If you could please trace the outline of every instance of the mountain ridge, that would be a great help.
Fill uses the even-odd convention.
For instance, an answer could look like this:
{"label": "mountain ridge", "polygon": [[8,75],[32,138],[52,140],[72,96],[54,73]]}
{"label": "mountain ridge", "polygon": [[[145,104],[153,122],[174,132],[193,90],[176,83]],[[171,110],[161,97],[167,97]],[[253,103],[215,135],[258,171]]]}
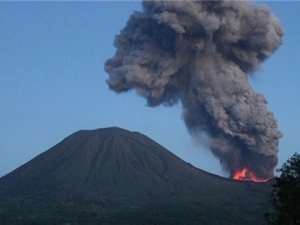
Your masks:
{"label": "mountain ridge", "polygon": [[[129,222],[137,222],[150,221],[154,213],[159,215],[158,224],[167,224],[170,220],[175,224],[179,221],[190,218],[190,224],[198,224],[201,217],[204,223],[204,215],[212,214],[211,219],[218,221],[218,224],[226,224],[221,222],[225,218],[230,221],[236,217],[241,219],[246,211],[250,215],[257,215],[257,207],[261,210],[268,205],[266,199],[270,189],[269,184],[258,184],[250,182],[241,182],[220,177],[201,170],[184,161],[146,136],[137,132],[130,132],[120,128],[113,127],[93,130],[81,130],[72,134],[48,150],[42,153],[23,165],[0,179],[0,199],[12,208],[21,198],[25,207],[20,207],[21,214],[26,218],[26,207],[31,209],[34,215],[42,214],[40,221],[47,217],[50,222],[51,216],[44,209],[43,213],[38,212],[44,207],[59,208],[63,211],[67,210],[73,215],[75,208],[80,211],[80,216],[84,212],[91,212],[95,221],[108,220],[107,224],[114,224],[114,218],[124,219],[130,217]],[[237,210],[242,212],[242,216],[236,215],[232,218],[232,213]],[[0,203],[0,219],[2,211],[7,211],[4,205]],[[254,219],[250,217],[249,222],[243,224],[252,224]],[[171,214],[163,219],[161,213]],[[39,207],[32,206],[32,198]],[[127,215],[135,215],[136,221],[132,217]],[[137,213],[145,216],[140,218]],[[221,214],[215,214],[214,209]],[[206,213],[202,216],[201,211]],[[76,204],[81,201],[81,205]],[[212,224],[210,220],[207,224]]]}

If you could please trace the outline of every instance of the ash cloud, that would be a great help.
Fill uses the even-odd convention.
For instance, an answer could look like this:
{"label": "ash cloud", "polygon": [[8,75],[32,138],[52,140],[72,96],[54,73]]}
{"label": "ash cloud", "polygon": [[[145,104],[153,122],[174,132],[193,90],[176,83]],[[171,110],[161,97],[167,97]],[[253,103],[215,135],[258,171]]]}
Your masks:
{"label": "ash cloud", "polygon": [[254,92],[248,82],[248,76],[259,68],[260,64],[272,54],[281,45],[283,32],[278,20],[266,6],[257,6],[245,1],[193,1],[189,0],[175,1],[151,1],[143,1],[143,11],[133,13],[123,30],[116,36],[114,44],[117,49],[116,54],[105,62],[105,69],[109,76],[107,82],[110,88],[116,92],[125,92],[132,89],[136,90],[138,94],[146,98],[149,106],[156,106],[161,104],[170,106],[181,100],[183,107],[183,118],[188,129],[192,135],[204,132],[209,136],[209,147],[215,156],[218,157],[224,169],[229,172],[231,176],[238,170],[247,167],[261,178],[273,178],[273,170],[277,163],[277,156],[279,141],[281,135],[273,114],[266,109],[267,101],[262,95]]}

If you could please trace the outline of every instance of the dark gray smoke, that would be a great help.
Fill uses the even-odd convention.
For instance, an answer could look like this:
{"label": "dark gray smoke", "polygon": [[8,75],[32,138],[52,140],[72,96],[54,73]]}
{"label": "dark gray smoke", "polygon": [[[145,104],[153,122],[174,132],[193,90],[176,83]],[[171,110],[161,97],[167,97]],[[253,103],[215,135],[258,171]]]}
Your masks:
{"label": "dark gray smoke", "polygon": [[248,83],[248,75],[257,69],[263,61],[273,53],[281,43],[283,32],[278,21],[270,12],[266,6],[259,7],[244,1],[193,1],[189,0],[175,1],[157,1],[143,1],[143,11],[133,13],[126,26],[116,38],[114,43],[117,48],[115,56],[106,62],[105,69],[109,75],[107,82],[110,88],[117,92],[125,92],[134,88],[142,96],[146,98],[149,106],[166,105],[171,105],[181,100],[184,110],[183,114],[185,123],[192,134],[206,133],[209,137],[207,141],[213,154],[219,158],[225,170],[229,171],[231,176],[238,170],[247,167],[257,176],[261,178],[273,178],[273,170],[277,163],[277,156],[279,140],[281,134],[278,130],[276,121],[272,113],[266,110],[267,101],[261,94],[255,93]]}

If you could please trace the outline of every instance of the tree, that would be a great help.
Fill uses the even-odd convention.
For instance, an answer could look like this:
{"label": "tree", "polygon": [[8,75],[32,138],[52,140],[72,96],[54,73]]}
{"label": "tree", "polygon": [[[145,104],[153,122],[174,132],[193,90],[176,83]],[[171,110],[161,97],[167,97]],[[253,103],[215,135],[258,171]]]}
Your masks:
{"label": "tree", "polygon": [[300,225],[300,154],[296,153],[283,164],[282,168],[276,170],[281,174],[275,178],[274,184],[272,186],[273,188],[271,196],[271,200],[273,208],[273,212],[267,215],[269,225]]}

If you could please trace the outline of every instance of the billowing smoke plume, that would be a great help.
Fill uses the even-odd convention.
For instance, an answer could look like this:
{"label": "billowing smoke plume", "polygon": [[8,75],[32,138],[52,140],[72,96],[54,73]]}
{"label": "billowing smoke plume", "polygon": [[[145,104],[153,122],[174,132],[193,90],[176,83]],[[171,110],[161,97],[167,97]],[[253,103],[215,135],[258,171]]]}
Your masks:
{"label": "billowing smoke plume", "polygon": [[232,176],[236,171],[246,167],[260,178],[271,178],[276,165],[279,140],[282,134],[278,131],[276,121],[272,113],[267,111],[265,98],[260,94],[255,93],[248,83],[248,75],[257,69],[263,61],[273,53],[281,43],[283,32],[278,21],[270,12],[266,6],[256,6],[244,1],[193,1],[189,0],[175,1],[157,1],[143,1],[143,11],[133,13],[126,26],[116,38],[114,43],[117,48],[115,56],[106,62],[105,69],[109,75],[107,82],[110,88],[117,92],[125,92],[133,88],[142,96],[146,98],[149,106],[166,105],[172,105],[181,100],[184,110],[184,120],[191,134],[204,133],[209,136],[209,147],[215,156],[219,158],[223,166]]}

